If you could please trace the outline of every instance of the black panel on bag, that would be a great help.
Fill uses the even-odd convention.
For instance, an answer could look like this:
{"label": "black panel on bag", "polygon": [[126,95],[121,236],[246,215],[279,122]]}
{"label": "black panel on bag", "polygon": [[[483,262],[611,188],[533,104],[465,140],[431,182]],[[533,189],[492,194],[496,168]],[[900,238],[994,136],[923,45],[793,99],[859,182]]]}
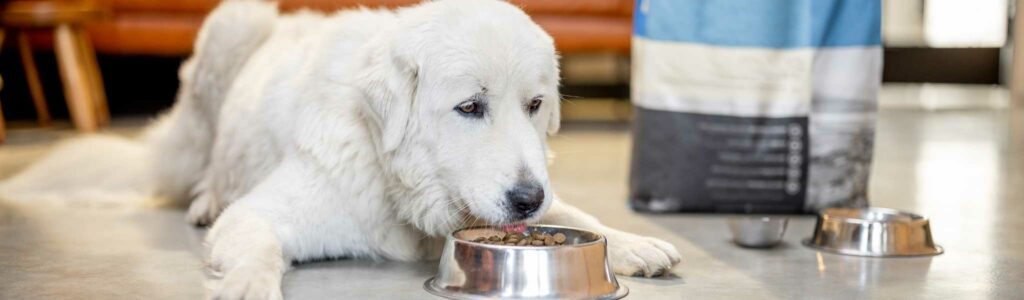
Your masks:
{"label": "black panel on bag", "polygon": [[637,107],[636,112],[630,182],[630,204],[633,209],[646,212],[709,212],[732,213],[803,213],[807,179],[808,145],[808,121],[806,117],[778,118],[724,116],[651,110]]}

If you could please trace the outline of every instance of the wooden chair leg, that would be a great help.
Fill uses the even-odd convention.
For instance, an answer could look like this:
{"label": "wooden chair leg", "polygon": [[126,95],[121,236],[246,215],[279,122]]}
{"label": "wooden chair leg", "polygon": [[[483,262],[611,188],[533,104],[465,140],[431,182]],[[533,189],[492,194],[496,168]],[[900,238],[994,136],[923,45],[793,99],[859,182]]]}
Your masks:
{"label": "wooden chair leg", "polygon": [[2,107],[0,107],[0,143],[3,143],[6,139],[5,118],[4,120]]}
{"label": "wooden chair leg", "polygon": [[87,71],[87,75],[91,83],[95,108],[98,122],[100,126],[104,126],[109,125],[110,118],[102,76],[96,60],[96,55],[86,32],[82,30],[78,30],[78,39],[84,65]]}
{"label": "wooden chair leg", "polygon": [[[0,105],[0,143],[3,143],[6,139],[5,118],[4,120],[3,114],[2,105]],[[0,30],[0,48],[2,48],[3,42],[6,33],[2,30]],[[3,87],[3,81],[1,76],[0,78],[0,91]]]}
{"label": "wooden chair leg", "polygon": [[52,119],[47,106],[43,89],[38,73],[28,36],[25,32],[22,31],[17,33],[17,42],[20,55],[21,61],[29,88],[30,93],[36,112],[38,122],[40,126],[49,126]]}
{"label": "wooden chair leg", "polygon": [[92,83],[88,77],[88,71],[83,61],[79,39],[79,29],[63,23],[57,27],[54,34],[55,42],[55,50],[62,79],[65,94],[72,120],[78,130],[86,132],[95,132],[99,126],[97,121],[96,108],[93,99]]}

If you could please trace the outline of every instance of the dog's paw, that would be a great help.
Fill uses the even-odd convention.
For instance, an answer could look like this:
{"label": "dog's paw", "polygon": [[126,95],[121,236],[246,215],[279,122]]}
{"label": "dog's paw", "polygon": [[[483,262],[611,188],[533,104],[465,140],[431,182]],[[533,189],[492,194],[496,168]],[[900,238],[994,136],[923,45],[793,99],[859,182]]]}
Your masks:
{"label": "dog's paw", "polygon": [[254,268],[238,267],[226,272],[219,286],[214,293],[213,299],[220,300],[261,300],[265,299],[270,300],[278,300],[283,299],[281,288],[281,274],[270,270]]}
{"label": "dog's paw", "polygon": [[621,275],[651,277],[661,276],[669,273],[670,269],[681,261],[681,256],[673,245],[658,239],[640,236],[623,232],[607,233],[609,261],[614,272]]}
{"label": "dog's paw", "polygon": [[207,226],[212,224],[218,215],[219,210],[215,208],[210,197],[204,193],[198,196],[190,205],[186,214],[186,219],[188,223],[198,226]]}

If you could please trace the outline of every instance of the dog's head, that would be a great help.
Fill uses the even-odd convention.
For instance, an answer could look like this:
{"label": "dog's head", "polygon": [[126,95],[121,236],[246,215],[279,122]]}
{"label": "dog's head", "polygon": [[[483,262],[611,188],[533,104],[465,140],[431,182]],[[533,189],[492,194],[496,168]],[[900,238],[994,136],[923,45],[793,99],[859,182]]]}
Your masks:
{"label": "dog's head", "polygon": [[517,7],[500,1],[449,0],[426,3],[399,11],[399,24],[371,42],[368,49],[372,49],[358,80],[365,95],[367,118],[374,124],[376,141],[387,171],[399,185],[390,191],[396,209],[405,220],[432,234],[444,234],[469,222],[499,224],[534,221],[547,209],[553,198],[546,168],[546,135],[557,131],[559,124],[558,64],[552,38]]}

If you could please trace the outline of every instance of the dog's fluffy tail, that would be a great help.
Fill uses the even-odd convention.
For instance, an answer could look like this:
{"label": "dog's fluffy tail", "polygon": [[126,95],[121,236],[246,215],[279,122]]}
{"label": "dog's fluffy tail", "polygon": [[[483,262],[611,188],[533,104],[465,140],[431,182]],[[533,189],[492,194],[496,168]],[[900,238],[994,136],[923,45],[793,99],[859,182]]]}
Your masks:
{"label": "dog's fluffy tail", "polygon": [[74,198],[127,198],[143,196],[155,196],[179,203],[189,200],[209,159],[217,126],[216,121],[225,98],[237,75],[252,55],[270,35],[278,12],[275,3],[249,0],[223,1],[204,21],[196,40],[193,56],[184,63],[179,71],[181,83],[175,105],[171,111],[154,122],[139,139],[126,139],[110,136],[91,136],[64,142],[44,158],[19,174],[0,184],[0,196],[7,198]]}
{"label": "dog's fluffy tail", "polygon": [[132,202],[142,199],[152,199],[152,181],[145,177],[150,159],[148,149],[138,141],[110,135],[91,135],[85,137],[77,138],[59,143],[42,159],[35,162],[17,174],[0,183],[0,199],[31,203],[42,202],[64,203],[77,206],[107,206]]}

